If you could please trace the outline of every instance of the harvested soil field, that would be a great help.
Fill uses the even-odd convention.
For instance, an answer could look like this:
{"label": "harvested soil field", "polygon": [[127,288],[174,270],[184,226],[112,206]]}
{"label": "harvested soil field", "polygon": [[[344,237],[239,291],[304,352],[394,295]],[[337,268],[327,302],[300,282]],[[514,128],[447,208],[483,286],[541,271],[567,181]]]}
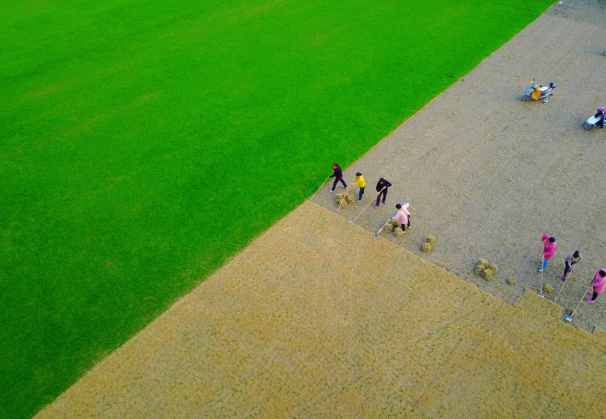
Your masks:
{"label": "harvested soil field", "polygon": [[[562,293],[559,303],[568,308],[577,303],[597,269],[606,266],[606,211],[604,207],[606,180],[606,131],[582,129],[582,122],[606,102],[606,30],[606,1],[572,0],[556,5],[354,164],[344,174],[349,182],[357,171],[363,172],[368,183],[365,200],[340,212],[340,216],[353,219],[374,193],[374,187],[379,177],[384,177],[393,183],[386,207],[369,208],[356,222],[375,233],[393,212],[396,201],[409,197],[413,229],[400,239],[387,232],[381,235],[512,304],[528,288],[539,291],[541,276],[537,273],[542,255],[541,237],[545,232],[557,238],[558,248],[543,279],[555,289],[545,297],[553,300],[560,288],[565,256],[578,249],[584,256]],[[594,305],[582,304],[576,323],[590,331],[593,325],[606,326],[606,298],[601,297]],[[535,77],[540,84],[559,83],[548,104],[520,101],[523,91]],[[475,274],[478,258],[486,258],[500,267],[490,282]],[[335,212],[336,207],[327,190],[317,195],[313,200]],[[422,243],[428,234],[436,235],[437,240],[430,253],[422,253]],[[510,276],[518,280],[516,285],[508,285],[506,281]]]}
{"label": "harvested soil field", "polygon": [[428,417],[454,418],[605,417],[606,401],[590,389],[606,388],[606,376],[594,370],[606,362],[606,339],[600,328],[595,335],[558,321],[561,308],[527,291],[514,307],[384,239],[373,240],[371,233],[312,203],[306,203],[273,227],[219,271],[100,364],[36,417],[40,418],[325,417]]}

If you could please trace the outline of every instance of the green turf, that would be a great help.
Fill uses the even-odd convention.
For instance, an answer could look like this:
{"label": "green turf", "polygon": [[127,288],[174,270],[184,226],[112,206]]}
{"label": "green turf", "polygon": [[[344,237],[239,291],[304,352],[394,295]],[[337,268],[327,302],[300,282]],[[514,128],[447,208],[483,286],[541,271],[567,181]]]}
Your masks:
{"label": "green turf", "polygon": [[462,1],[381,0],[205,0],[109,0],[102,2],[71,0],[4,0],[0,6],[0,273],[0,418],[29,417],[73,383],[79,376],[141,328],[253,238],[309,196],[330,171],[331,162],[350,163],[544,11],[550,0]]}

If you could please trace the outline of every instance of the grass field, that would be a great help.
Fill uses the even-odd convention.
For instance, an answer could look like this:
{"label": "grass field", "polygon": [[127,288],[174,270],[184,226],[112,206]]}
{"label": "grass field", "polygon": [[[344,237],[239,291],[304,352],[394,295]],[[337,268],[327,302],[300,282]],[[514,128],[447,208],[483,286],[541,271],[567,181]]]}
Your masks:
{"label": "grass field", "polygon": [[536,17],[550,4],[545,0],[497,2],[474,0],[447,2],[345,0],[339,3],[314,0],[265,1],[233,0],[219,2],[115,0],[97,4],[71,0],[45,2],[12,0],[0,4],[0,133],[0,197],[0,230],[0,377],[0,418],[30,416],[201,280],[254,237],[312,193],[329,173],[332,161],[351,162]]}

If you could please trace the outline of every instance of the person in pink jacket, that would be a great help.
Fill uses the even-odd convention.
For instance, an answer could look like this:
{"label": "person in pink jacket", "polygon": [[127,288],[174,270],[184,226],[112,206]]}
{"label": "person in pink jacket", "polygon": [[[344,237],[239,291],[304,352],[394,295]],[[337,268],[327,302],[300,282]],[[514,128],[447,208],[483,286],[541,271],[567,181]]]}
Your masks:
{"label": "person in pink jacket", "polygon": [[[593,303],[597,299],[598,295],[602,293],[606,288],[606,270],[600,268],[596,273],[591,285],[593,288],[593,296],[585,301],[589,303]],[[591,290],[588,294],[592,294]]]}
{"label": "person in pink jacket", "polygon": [[544,242],[543,259],[543,263],[541,269],[539,269],[539,272],[543,272],[546,268],[548,264],[549,260],[555,252],[557,248],[557,246],[555,238],[545,234],[542,237],[542,241]]}
{"label": "person in pink jacket", "polygon": [[404,233],[406,233],[406,227],[411,227],[410,224],[410,214],[408,211],[409,204],[407,203],[403,205],[401,204],[397,204],[396,207],[398,211],[396,213],[392,218],[392,220],[400,220],[401,224],[401,227]]}

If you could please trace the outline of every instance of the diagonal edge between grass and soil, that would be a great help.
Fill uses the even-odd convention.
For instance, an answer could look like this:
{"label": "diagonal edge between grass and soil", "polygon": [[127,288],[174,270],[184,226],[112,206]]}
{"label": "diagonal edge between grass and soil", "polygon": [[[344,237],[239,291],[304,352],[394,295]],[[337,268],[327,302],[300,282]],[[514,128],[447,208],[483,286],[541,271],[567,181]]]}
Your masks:
{"label": "diagonal edge between grass and soil", "polygon": [[[352,23],[337,19],[344,10],[333,10],[336,24],[327,40],[316,28],[327,22],[314,20],[310,29],[314,48],[328,44],[330,55],[315,62],[309,73],[321,75],[342,58],[335,78],[320,78],[310,100],[297,91],[284,106],[271,102],[272,96],[253,97],[261,85],[257,74],[238,85],[237,98],[244,108],[259,110],[252,124],[267,136],[234,129],[247,114],[241,110],[215,114],[203,123],[215,123],[220,136],[211,143],[220,153],[217,167],[198,156],[206,144],[192,140],[206,134],[202,126],[183,124],[181,116],[188,113],[199,74],[181,75],[185,60],[169,62],[176,57],[194,58],[192,51],[200,45],[179,42],[199,35],[198,12],[184,1],[189,14],[180,32],[169,24],[138,28],[139,35],[133,38],[118,32],[119,39],[134,39],[133,45],[122,42],[121,51],[109,49],[120,22],[112,10],[104,10],[74,28],[75,35],[53,45],[42,43],[40,51],[2,62],[14,66],[4,72],[13,79],[0,121],[8,140],[0,147],[3,170],[2,195],[10,197],[0,216],[4,222],[0,269],[11,274],[1,279],[3,306],[10,307],[1,320],[4,344],[0,349],[3,375],[8,377],[1,406],[3,417],[22,417],[53,398],[74,380],[224,263],[230,256],[313,192],[315,180],[326,166],[320,157],[349,163],[478,62],[452,48],[441,49],[453,42],[460,49],[483,38],[475,33],[468,39],[459,34],[470,15],[476,22],[478,14],[471,6],[441,9],[443,14],[429,16],[429,21],[450,28],[448,33],[423,30],[435,38],[428,53],[425,75],[434,74],[430,90],[424,85],[413,87],[416,57],[405,59],[396,55],[404,46],[393,41],[398,31],[383,21],[373,23],[381,38],[369,60],[354,48],[345,50],[349,57],[337,51],[343,44],[330,45],[331,35],[342,43]],[[493,8],[508,8],[498,22],[487,20],[482,30],[492,27],[505,31],[502,38],[492,37],[473,52],[484,57],[529,22],[548,2],[522,7],[482,2],[481,11],[494,17]],[[79,9],[47,11],[46,6],[26,15],[30,21],[0,28],[0,39],[46,22],[51,30],[66,16],[77,19]],[[37,58],[56,57],[70,50],[90,28],[99,26],[94,48],[35,66]],[[276,10],[298,20],[304,15],[293,16],[274,4],[270,8],[253,10],[244,20],[230,27],[247,31]],[[255,208],[249,207],[245,215],[224,214],[235,200],[244,201],[250,189],[258,198]],[[35,39],[36,31],[29,31],[18,44],[7,42],[6,55],[21,53]],[[215,24],[213,36],[221,35],[230,47],[237,34],[224,33],[214,15],[204,23]],[[234,161],[249,152],[255,161],[242,161],[237,176],[223,160]],[[234,184],[232,196],[217,196],[216,182]],[[230,2],[232,16],[245,12],[246,2]],[[283,140],[305,144],[304,148],[273,146]],[[295,65],[287,74],[289,82],[301,75],[301,67]],[[224,112],[232,103],[215,100],[208,103]],[[275,160],[288,160],[290,167],[271,170]],[[233,140],[243,132],[253,141],[242,145]],[[220,236],[208,234],[224,221],[226,227]],[[219,64],[242,70],[233,58]],[[172,79],[159,83],[162,65]],[[247,175],[248,189],[238,185],[241,174]],[[192,91],[178,91],[176,81],[186,84]],[[120,11],[131,17],[132,11],[122,2]],[[309,5],[299,10],[317,19]],[[174,132],[187,136],[189,141],[178,142]],[[290,85],[277,83],[278,92],[283,93]],[[155,43],[140,44],[152,33]],[[201,112],[186,115],[193,119],[205,116]],[[51,41],[58,34],[39,33]],[[253,106],[268,99],[271,106]],[[169,45],[172,56],[159,47]],[[372,10],[391,16],[392,11]],[[408,34],[419,44],[418,34]],[[291,178],[302,174],[293,186]],[[451,68],[439,65],[450,60]],[[267,170],[257,174],[258,165]]]}
{"label": "diagonal edge between grass and soil", "polygon": [[[383,327],[383,323],[369,325],[362,320],[374,317],[364,310],[358,319],[350,310],[360,303],[382,307],[399,321],[399,328],[410,328],[410,317],[417,309],[427,325],[403,339],[425,354],[409,368],[434,367],[424,370],[421,391],[437,391],[431,384],[434,374],[455,381],[465,378],[460,364],[433,362],[432,346],[441,346],[438,330],[468,328],[475,337],[474,346],[447,343],[453,352],[462,352],[467,360],[484,357],[489,370],[498,365],[504,378],[521,360],[540,375],[526,379],[520,375],[510,383],[501,383],[493,397],[506,398],[509,393],[522,390],[524,399],[536,400],[542,404],[567,387],[566,399],[578,397],[584,386],[568,386],[559,382],[579,379],[569,375],[573,358],[572,372],[580,360],[587,363],[585,351],[574,351],[575,347],[589,348],[602,356],[606,343],[603,336],[570,327],[543,311],[549,303],[531,292],[526,293],[516,307],[505,302],[407,250],[385,240],[374,241],[368,230],[351,228],[351,223],[320,206],[306,202],[277,223],[207,281],[141,332],[40,413],[40,417],[55,417],[59,411],[66,417],[73,417],[76,413],[103,412],[106,417],[133,417],[154,410],[154,404],[166,416],[178,409],[189,414],[227,415],[231,408],[230,393],[238,406],[243,400],[274,399],[266,396],[268,370],[293,368],[297,358],[293,355],[282,362],[273,359],[281,334],[275,331],[287,329],[295,336],[309,320],[311,337],[324,330],[331,346],[338,345],[338,360],[357,358],[347,355],[345,347],[365,348],[365,343],[354,344],[333,335],[339,316],[354,315],[351,323],[335,329],[350,331],[352,324],[366,328],[364,343],[372,342],[368,329],[379,330],[377,346],[391,350],[384,339],[402,332]],[[358,265],[354,254],[344,249],[350,241],[371,257],[368,264]],[[197,375],[194,371],[204,371],[211,383],[203,389],[186,383]],[[242,381],[261,379],[265,384],[257,391],[239,392],[244,383]],[[287,259],[288,250],[274,251],[287,246],[291,232],[295,239],[291,248],[301,250],[294,256],[296,268]],[[490,403],[479,397],[486,389],[473,386],[478,393],[472,403],[478,408],[491,410]],[[506,405],[512,412],[527,413],[542,408],[525,404]],[[547,396],[535,385],[537,380],[558,385]],[[430,306],[424,302],[435,293],[435,281],[444,291],[443,299],[434,300]],[[502,344],[485,351],[482,343],[489,337]],[[305,274],[307,268],[324,273],[317,282]],[[203,402],[218,392],[223,395],[222,403]],[[320,301],[332,308],[311,316]],[[453,402],[464,405],[470,400],[457,393]],[[364,374],[367,366],[358,364],[352,375]],[[185,398],[181,401],[171,394],[176,385]],[[381,403],[383,392],[372,395],[372,404]],[[557,351],[546,353],[538,342],[544,342]],[[225,365],[240,365],[230,374],[225,374]],[[437,339],[428,343],[422,336],[428,333]],[[287,336],[285,349],[292,348],[292,336]],[[584,409],[585,402],[576,402],[573,410]],[[294,352],[312,351],[313,343],[307,342],[309,346]],[[375,284],[377,270],[386,277]],[[318,378],[312,374],[314,388],[318,393]],[[296,298],[291,307],[284,307],[288,298]],[[230,339],[211,339],[226,332]],[[263,309],[250,318],[252,309],[257,306]],[[203,325],[199,322],[210,314],[211,322]],[[225,308],[214,316],[212,308],[217,306]],[[464,373],[482,376],[473,368]],[[344,384],[349,388],[348,374],[343,374]],[[223,379],[231,384],[215,388]],[[343,312],[339,311],[339,302],[348,306]],[[260,330],[266,329],[268,336],[264,341]],[[149,394],[157,394],[161,400],[151,400]],[[372,296],[358,301],[359,293]],[[386,318],[386,313],[379,310],[378,319]],[[443,417],[456,417],[456,409]],[[399,360],[408,351],[397,351]],[[285,397],[291,405],[297,397]],[[339,392],[334,389],[328,396],[335,397]],[[275,287],[275,297],[266,291]],[[558,406],[566,405],[566,401],[558,400]],[[300,388],[287,386],[296,393]],[[251,363],[257,367],[251,375]],[[249,274],[250,281],[240,280]],[[264,357],[272,356],[273,364]],[[590,382],[593,374],[585,374]],[[286,374],[285,379],[298,374]],[[188,397],[191,391],[198,397]]]}

